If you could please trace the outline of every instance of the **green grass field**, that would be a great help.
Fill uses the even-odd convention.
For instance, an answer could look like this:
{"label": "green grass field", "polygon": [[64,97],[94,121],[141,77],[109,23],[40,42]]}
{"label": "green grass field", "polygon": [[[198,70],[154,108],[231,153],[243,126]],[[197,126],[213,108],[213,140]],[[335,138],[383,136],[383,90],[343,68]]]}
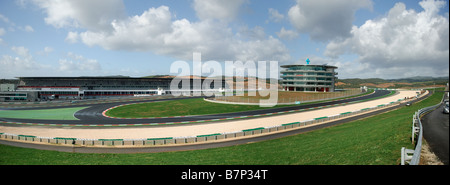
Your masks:
{"label": "green grass field", "polygon": [[[199,115],[203,115],[225,113],[238,112],[256,110],[271,108],[273,107],[261,107],[257,105],[240,105],[226,104],[214,103],[205,101],[201,98],[194,99],[172,100],[169,101],[157,102],[144,103],[127,105],[118,107],[110,110],[106,112],[106,115],[113,117],[128,118],[162,117],[177,116]],[[291,106],[293,105],[279,105],[274,107],[279,107]],[[316,102],[309,102],[303,104],[308,104],[321,102],[320,100]],[[371,91],[364,94],[363,95],[371,93]],[[361,95],[352,96],[352,97],[361,96]]]}
{"label": "green grass field", "polygon": [[74,108],[63,108],[53,109],[31,110],[0,110],[0,117],[3,118],[10,118],[29,119],[36,119],[57,120],[79,120],[73,116],[75,112],[88,107],[76,107]]}
{"label": "green grass field", "polygon": [[56,164],[71,165],[75,164],[112,165],[140,165],[144,164],[151,165],[197,165],[201,164],[212,165],[220,164],[229,165],[235,164],[256,165],[335,165],[344,165],[348,164],[357,165],[398,165],[400,161],[400,153],[401,147],[414,148],[410,141],[412,116],[418,109],[437,104],[442,98],[442,91],[437,93],[419,103],[372,117],[302,134],[277,139],[254,143],[220,148],[190,151],[158,153],[122,154],[92,154],[70,153],[29,149],[0,145],[0,164],[24,164],[29,165]]}
{"label": "green grass field", "polygon": [[194,99],[172,100],[168,101],[158,102],[144,103],[128,105],[123,106],[112,109],[106,112],[106,115],[114,117],[124,117],[128,118],[132,117],[136,118],[149,117],[166,117],[170,116],[193,115],[201,115],[222,113],[235,112],[254,110],[263,108],[256,105],[239,105],[223,104],[208,102],[203,100],[203,98],[196,98]]}

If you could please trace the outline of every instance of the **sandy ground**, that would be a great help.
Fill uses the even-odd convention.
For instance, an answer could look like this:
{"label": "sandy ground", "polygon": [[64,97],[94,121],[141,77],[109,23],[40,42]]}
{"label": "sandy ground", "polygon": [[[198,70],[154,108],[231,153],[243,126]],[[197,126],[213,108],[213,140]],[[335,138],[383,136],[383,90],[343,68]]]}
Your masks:
{"label": "sandy ground", "polygon": [[399,94],[376,100],[342,106],[327,108],[305,112],[294,113],[290,114],[284,114],[277,116],[264,117],[253,119],[236,120],[223,122],[193,125],[177,125],[165,127],[145,127],[123,128],[91,128],[87,129],[73,128],[52,128],[36,126],[17,127],[7,126],[0,126],[0,133],[31,135],[43,137],[67,137],[74,138],[97,139],[129,139],[152,138],[193,136],[218,133],[232,132],[261,127],[267,127],[279,125],[292,122],[303,121],[325,116],[330,116],[346,112],[354,111],[392,102],[407,97],[414,97],[417,91],[399,91]]}
{"label": "sandy ground", "polygon": [[422,146],[421,155],[421,157],[419,165],[444,165],[444,163],[440,161],[438,157],[432,152],[429,146],[425,141]]}

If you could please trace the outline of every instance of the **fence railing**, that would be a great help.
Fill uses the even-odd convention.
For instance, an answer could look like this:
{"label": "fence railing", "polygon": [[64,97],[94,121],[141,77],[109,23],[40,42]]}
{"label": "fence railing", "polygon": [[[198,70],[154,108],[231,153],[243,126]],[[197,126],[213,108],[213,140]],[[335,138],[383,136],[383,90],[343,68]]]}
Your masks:
{"label": "fence railing", "polygon": [[419,110],[413,115],[412,128],[412,135],[411,139],[414,145],[415,140],[417,139],[416,145],[414,150],[412,149],[407,149],[406,147],[402,147],[401,150],[401,165],[409,164],[410,165],[418,165],[420,161],[421,151],[422,147],[422,143],[423,133],[422,124],[420,119],[422,115],[426,114],[431,111],[438,107],[443,102],[441,101],[440,103],[429,107],[423,108]]}

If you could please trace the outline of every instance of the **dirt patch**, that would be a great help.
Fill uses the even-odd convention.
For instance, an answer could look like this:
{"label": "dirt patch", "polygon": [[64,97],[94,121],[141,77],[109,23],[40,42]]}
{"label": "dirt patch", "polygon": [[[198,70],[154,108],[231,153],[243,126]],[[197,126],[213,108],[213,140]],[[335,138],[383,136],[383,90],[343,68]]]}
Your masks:
{"label": "dirt patch", "polygon": [[366,86],[380,88],[386,88],[393,87],[396,85],[393,83],[385,83],[379,84],[367,83],[363,83],[359,85],[364,86]]}
{"label": "dirt patch", "polygon": [[[278,103],[290,103],[300,101],[300,102],[320,100],[323,99],[328,99],[340,97],[356,95],[362,93],[358,87],[354,89],[347,89],[346,91],[332,92],[312,92],[278,91]],[[262,99],[268,99],[270,96],[261,96],[259,92],[249,92],[242,95],[234,96],[228,96],[216,97],[216,100],[220,101],[235,102],[258,103]]]}
{"label": "dirt patch", "polygon": [[378,85],[371,83],[363,83],[359,85],[362,86],[369,86],[367,87],[371,86],[369,87],[374,87]]}
{"label": "dirt patch", "polygon": [[422,146],[421,155],[421,157],[419,165],[444,165],[434,153],[432,152],[431,151],[428,145],[424,142]]}
{"label": "dirt patch", "polygon": [[384,84],[378,84],[378,86],[377,84],[378,88],[386,88],[393,87],[396,85],[393,83],[382,83]]}
{"label": "dirt patch", "polygon": [[337,82],[336,81],[335,86],[341,86],[348,85],[346,83],[342,82]]}
{"label": "dirt patch", "polygon": [[406,85],[410,86],[414,84],[410,83],[405,83],[407,82],[403,83],[395,83],[401,85]]}

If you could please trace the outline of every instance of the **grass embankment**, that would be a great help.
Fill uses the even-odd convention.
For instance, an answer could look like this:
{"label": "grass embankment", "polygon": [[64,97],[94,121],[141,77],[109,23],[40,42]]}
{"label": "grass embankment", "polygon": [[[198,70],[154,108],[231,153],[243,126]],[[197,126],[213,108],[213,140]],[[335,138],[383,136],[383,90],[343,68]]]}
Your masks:
{"label": "grass embankment", "polygon": [[[354,89],[346,89],[345,91],[329,92],[313,92],[291,91],[276,91],[277,97],[277,103],[293,103],[297,101],[306,102],[314,101],[318,101],[324,99],[331,99],[348,96],[357,95],[361,93],[361,91],[358,87]],[[261,94],[256,92],[246,92],[239,95],[241,96],[219,96],[214,99],[221,101],[233,102],[252,103],[257,103],[261,100],[269,99],[269,96],[261,96]],[[373,92],[373,88],[368,91]],[[266,91],[266,93],[272,92],[274,91]]]}
{"label": "grass embankment", "polygon": [[273,165],[322,164],[330,165],[339,164],[368,165],[376,164],[383,165],[396,165],[400,163],[400,153],[401,147],[414,148],[410,141],[411,133],[411,122],[412,116],[418,109],[437,104],[442,99],[442,91],[437,93],[421,102],[410,106],[368,118],[307,133],[261,142],[228,147],[191,151],[139,154],[92,154],[70,153],[29,149],[0,145],[0,164],[100,164],[105,165],[112,164],[161,165],[183,164],[187,165],[198,164],[223,164],[227,165],[236,164],[260,165],[265,164]]}
{"label": "grass embankment", "polygon": [[[135,118],[158,117],[180,116],[197,115],[202,115],[215,114],[237,112],[256,110],[264,109],[273,108],[273,107],[261,107],[258,105],[241,105],[225,104],[215,103],[204,101],[201,97],[196,99],[170,100],[171,101],[156,102],[144,103],[127,105],[118,107],[110,110],[106,112],[106,116],[125,118]],[[353,97],[360,96],[372,93],[374,91],[370,91],[361,95],[350,96]],[[314,102],[303,103],[303,105],[308,104],[322,102],[318,101]],[[275,107],[280,107],[291,106],[293,105],[279,105]]]}
{"label": "grass embankment", "polygon": [[196,98],[194,99],[172,100],[168,101],[134,104],[122,106],[112,109],[106,112],[106,115],[114,117],[132,118],[155,117],[181,116],[194,115],[201,115],[223,113],[233,112],[237,112],[261,109],[258,105],[242,105],[222,104],[209,102],[205,101],[201,98]]}
{"label": "grass embankment", "polygon": [[30,110],[0,110],[0,117],[3,118],[8,118],[27,119],[35,119],[56,120],[78,120],[78,119],[74,117],[74,113],[82,109],[86,108],[88,107],[77,107],[73,108],[64,108],[52,109]]}

